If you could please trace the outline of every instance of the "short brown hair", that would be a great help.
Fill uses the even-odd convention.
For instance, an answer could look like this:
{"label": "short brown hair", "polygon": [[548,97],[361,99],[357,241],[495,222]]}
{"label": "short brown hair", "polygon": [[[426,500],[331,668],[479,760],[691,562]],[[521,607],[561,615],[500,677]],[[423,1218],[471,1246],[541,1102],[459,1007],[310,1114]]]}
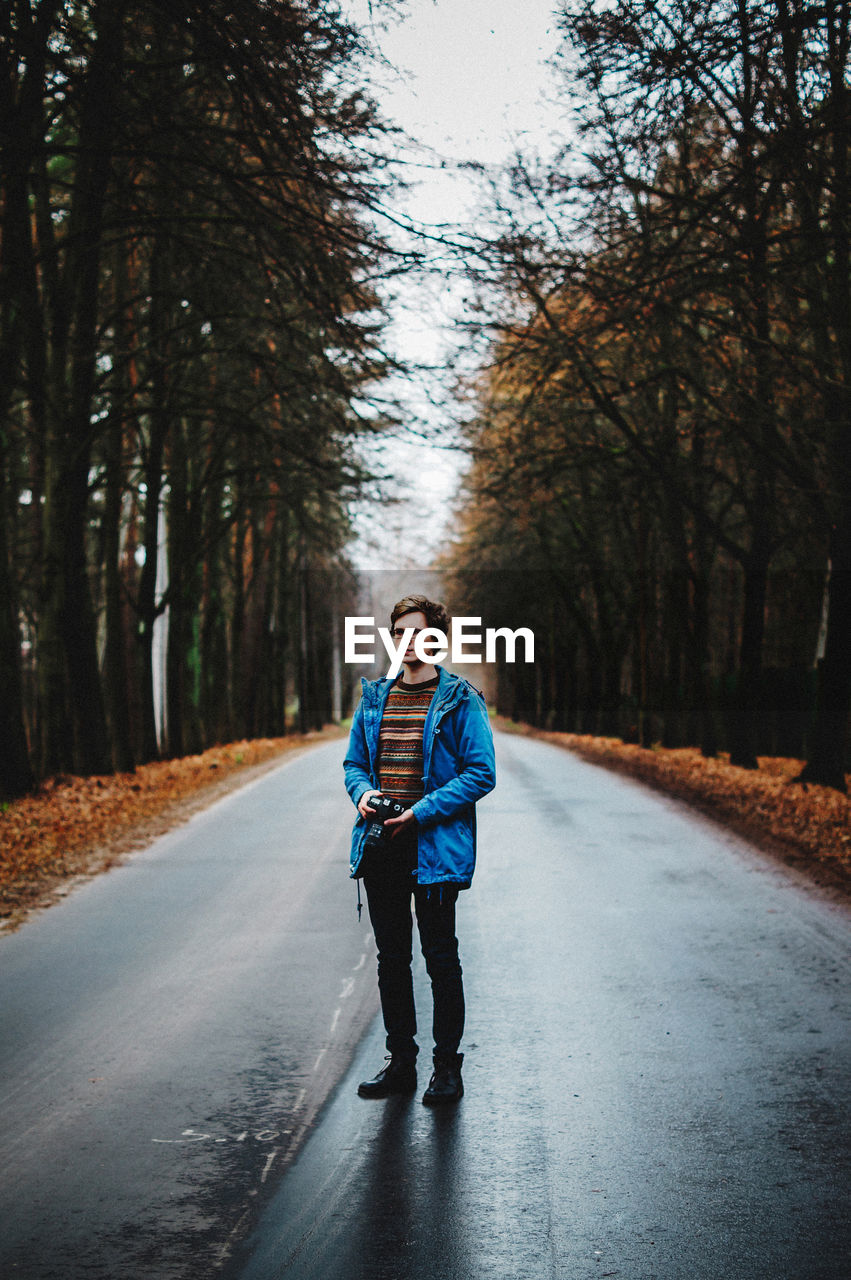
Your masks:
{"label": "short brown hair", "polygon": [[419,595],[410,595],[403,598],[394,605],[390,620],[390,626],[393,630],[399,617],[411,612],[422,612],[425,616],[429,627],[440,629],[444,634],[448,634],[449,620],[447,612],[443,604]]}

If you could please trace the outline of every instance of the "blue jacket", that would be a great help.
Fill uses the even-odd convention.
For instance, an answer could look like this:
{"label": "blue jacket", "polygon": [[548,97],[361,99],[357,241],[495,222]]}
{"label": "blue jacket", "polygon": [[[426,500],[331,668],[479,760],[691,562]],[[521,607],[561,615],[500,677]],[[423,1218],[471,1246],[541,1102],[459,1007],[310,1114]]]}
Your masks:
{"label": "blue jacket", "polygon": [[[425,885],[448,882],[469,886],[474,872],[476,851],[475,802],[495,787],[493,735],[483,697],[468,681],[439,667],[438,683],[425,721],[423,737],[424,796],[412,806],[417,824],[418,850],[418,882]],[[394,681],[385,676],[375,681],[362,680],[363,696],[353,718],[347,755],[344,764],[346,788],[355,806],[365,791],[378,788],[379,731],[386,701]],[[367,822],[358,814],[353,830],[350,871],[353,877],[358,874]]]}

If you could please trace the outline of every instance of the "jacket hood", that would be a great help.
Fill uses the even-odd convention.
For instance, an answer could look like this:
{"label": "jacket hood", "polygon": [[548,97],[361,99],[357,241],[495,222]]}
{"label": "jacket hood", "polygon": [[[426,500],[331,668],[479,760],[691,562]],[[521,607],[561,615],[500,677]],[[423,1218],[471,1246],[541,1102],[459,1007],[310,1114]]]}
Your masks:
{"label": "jacket hood", "polygon": [[[457,701],[473,692],[478,692],[466,679],[437,665],[439,683],[436,693],[435,710],[444,711],[455,705]],[[382,701],[396,680],[387,675],[373,680],[361,677],[362,695],[366,706],[376,706]]]}

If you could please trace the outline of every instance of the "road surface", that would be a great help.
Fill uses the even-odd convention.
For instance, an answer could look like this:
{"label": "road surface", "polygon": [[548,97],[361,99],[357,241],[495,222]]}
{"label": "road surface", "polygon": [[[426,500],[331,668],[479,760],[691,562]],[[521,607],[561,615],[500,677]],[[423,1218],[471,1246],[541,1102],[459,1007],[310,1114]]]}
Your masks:
{"label": "road surface", "polygon": [[[414,1099],[361,1100],[354,1086],[383,1063],[383,1035],[375,1015],[374,959],[366,921],[358,925],[345,868],[351,808],[341,786],[342,743],[320,746],[235,794],[0,942],[0,1128],[5,1156],[0,1182],[0,1274],[38,1279],[216,1277],[232,1280],[581,1280],[612,1275],[634,1280],[845,1280],[851,1273],[849,912],[679,804],[538,741],[498,736],[498,789],[480,805],[480,863],[473,889],[460,897],[459,927],[468,1001],[464,1098],[458,1107],[436,1112]],[[422,964],[417,977],[422,1029],[431,1023]],[[428,1037],[423,1037],[421,1087],[427,1082]]]}
{"label": "road surface", "polygon": [[0,942],[0,1276],[63,1280],[211,1276],[250,1222],[254,1203],[287,1160],[346,1064],[375,1010],[373,959],[368,923],[357,924],[354,885],[347,877],[352,806],[342,787],[342,741],[299,755],[205,811]]}

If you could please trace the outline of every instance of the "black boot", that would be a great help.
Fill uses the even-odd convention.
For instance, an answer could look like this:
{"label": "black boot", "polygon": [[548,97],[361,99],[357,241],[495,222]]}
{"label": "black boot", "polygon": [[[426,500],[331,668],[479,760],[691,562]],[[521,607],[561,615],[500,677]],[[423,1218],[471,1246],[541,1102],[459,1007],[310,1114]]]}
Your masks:
{"label": "black boot", "polygon": [[422,1103],[429,1105],[456,1102],[462,1097],[464,1090],[461,1072],[463,1054],[457,1054],[447,1057],[435,1058],[434,1070],[428,1087],[423,1096]]}
{"label": "black boot", "polygon": [[386,1065],[372,1080],[360,1082],[357,1092],[363,1098],[383,1098],[393,1094],[401,1094],[415,1092],[417,1085],[417,1080],[415,1060],[410,1058],[391,1057]]}

